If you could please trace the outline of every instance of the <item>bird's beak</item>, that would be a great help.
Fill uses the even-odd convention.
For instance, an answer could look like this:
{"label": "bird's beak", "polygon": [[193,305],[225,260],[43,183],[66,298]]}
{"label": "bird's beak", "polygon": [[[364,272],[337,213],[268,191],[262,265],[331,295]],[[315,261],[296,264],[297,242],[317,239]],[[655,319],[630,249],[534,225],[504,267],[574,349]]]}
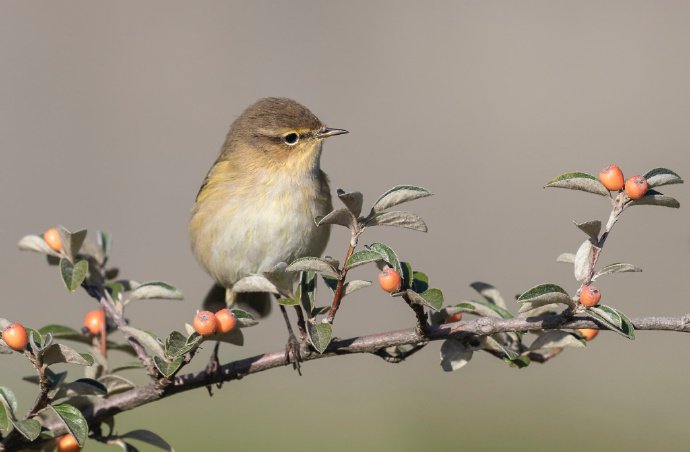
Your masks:
{"label": "bird's beak", "polygon": [[343,129],[329,128],[324,128],[316,134],[316,138],[323,139],[334,136],[348,133],[348,131]]}

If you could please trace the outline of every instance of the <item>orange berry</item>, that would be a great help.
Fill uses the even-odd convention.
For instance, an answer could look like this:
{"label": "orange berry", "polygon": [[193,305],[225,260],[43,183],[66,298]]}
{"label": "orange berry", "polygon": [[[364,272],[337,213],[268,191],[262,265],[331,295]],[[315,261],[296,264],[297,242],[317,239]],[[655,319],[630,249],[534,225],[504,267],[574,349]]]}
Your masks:
{"label": "orange berry", "polygon": [[630,199],[637,200],[643,197],[646,193],[648,189],[648,184],[646,179],[642,176],[634,176],[625,181],[625,192]]}
{"label": "orange berry", "polygon": [[457,312],[459,313],[452,314],[446,317],[444,324],[445,323],[453,323],[457,322],[461,320],[463,315],[461,312]]}
{"label": "orange berry", "polygon": [[583,337],[586,341],[590,341],[594,339],[600,331],[597,329],[579,329],[578,331],[580,335],[584,336]]}
{"label": "orange berry", "polygon": [[235,317],[229,309],[222,309],[215,313],[217,324],[217,329],[219,333],[227,333],[234,329],[237,323],[237,319]]}
{"label": "orange berry", "polygon": [[399,291],[401,287],[402,279],[400,274],[393,269],[386,267],[381,272],[378,276],[379,283],[381,288],[385,291],[391,293]]}
{"label": "orange berry", "polygon": [[620,191],[624,186],[625,181],[623,174],[621,170],[618,166],[614,165],[610,165],[599,172],[599,179],[602,184],[610,191]]}
{"label": "orange berry", "polygon": [[579,296],[579,300],[581,304],[587,307],[594,306],[598,304],[601,298],[601,294],[598,288],[591,286],[584,286]]}
{"label": "orange berry", "polygon": [[44,240],[48,245],[52,249],[56,251],[60,251],[63,245],[59,234],[57,228],[53,227],[45,231],[43,235]]}
{"label": "orange berry", "polygon": [[193,325],[196,332],[205,337],[212,335],[216,332],[218,326],[218,322],[216,318],[215,314],[209,311],[199,311],[195,317],[193,321]]}
{"label": "orange berry", "polygon": [[58,439],[57,448],[58,452],[77,452],[82,451],[78,444],[76,439],[72,434],[67,434],[62,436]]}
{"label": "orange berry", "polygon": [[100,335],[100,333],[105,324],[106,319],[104,314],[102,310],[98,309],[99,310],[94,310],[87,313],[84,319],[84,324],[89,331],[93,335]]}
{"label": "orange berry", "polygon": [[13,323],[3,329],[2,334],[2,338],[5,343],[12,349],[16,351],[23,351],[26,349],[28,342],[28,336],[26,330],[21,323]]}

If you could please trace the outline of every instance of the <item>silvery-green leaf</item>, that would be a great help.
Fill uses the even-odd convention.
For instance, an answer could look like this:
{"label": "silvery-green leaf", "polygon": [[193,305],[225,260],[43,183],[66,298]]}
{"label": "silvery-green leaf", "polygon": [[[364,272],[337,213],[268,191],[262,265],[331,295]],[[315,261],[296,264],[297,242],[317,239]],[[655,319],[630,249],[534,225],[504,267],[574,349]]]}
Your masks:
{"label": "silvery-green leaf", "polygon": [[556,261],[560,263],[565,263],[574,264],[575,258],[575,254],[571,253],[562,253],[557,257]]}
{"label": "silvery-green leaf", "polygon": [[635,339],[634,328],[631,321],[622,313],[608,306],[600,304],[596,306],[587,308],[583,313],[593,318],[612,330],[629,339]]}
{"label": "silvery-green leaf", "polygon": [[231,312],[237,321],[237,326],[240,328],[244,328],[254,326],[260,323],[255,319],[253,315],[241,309],[231,309]]}
{"label": "silvery-green leaf", "polygon": [[0,400],[4,400],[10,410],[10,415],[17,411],[18,407],[18,403],[17,399],[15,395],[8,387],[0,386]]}
{"label": "silvery-green leaf", "polygon": [[[574,302],[564,289],[554,284],[541,284],[528,290],[518,297],[517,301],[522,304],[529,303],[530,310],[537,307],[553,303],[558,303],[565,304],[569,306],[575,306]],[[526,311],[527,309],[523,310],[521,307],[520,312]]]}
{"label": "silvery-green leaf", "polygon": [[179,357],[184,355],[190,351],[195,347],[196,343],[189,343],[186,336],[176,331],[172,331],[166,339],[165,342],[165,348],[164,348],[166,357],[173,358]]}
{"label": "silvery-green leaf", "polygon": [[43,363],[48,366],[57,363],[67,363],[76,364],[84,366],[90,366],[95,362],[92,356],[88,354],[81,354],[69,347],[62,344],[52,344],[43,351],[42,355]]}
{"label": "silvery-green leaf", "polygon": [[242,330],[239,328],[233,328],[230,332],[221,334],[215,334],[209,337],[208,340],[216,340],[222,342],[230,343],[239,346],[243,346],[244,342],[244,338]]}
{"label": "silvery-green leaf", "polygon": [[181,366],[184,360],[184,356],[178,356],[174,358],[169,361],[162,358],[158,356],[154,356],[153,359],[154,364],[162,376],[167,378],[173,375]]}
{"label": "silvery-green leaf", "polygon": [[595,273],[592,279],[593,282],[600,277],[609,274],[613,273],[628,272],[640,272],[643,270],[641,268],[631,264],[625,263],[614,263],[605,266]]}
{"label": "silvery-green leaf", "polygon": [[315,218],[315,222],[317,226],[332,224],[340,225],[352,229],[356,221],[356,219],[349,210],[345,208],[341,208],[333,211],[324,216],[320,216]]}
{"label": "silvery-green leaf", "polygon": [[554,303],[542,305],[533,306],[528,302],[521,305],[519,309],[519,317],[525,318],[528,317],[533,317],[548,314],[557,314],[561,309],[561,305]]}
{"label": "silvery-green leaf", "polygon": [[129,300],[152,299],[162,299],[179,300],[183,299],[183,294],[178,289],[171,285],[160,281],[154,281],[150,282],[146,282],[141,284],[129,294]]}
{"label": "silvery-green leaf", "polygon": [[79,445],[82,447],[88,436],[88,430],[89,430],[87,422],[81,412],[73,406],[68,404],[60,404],[58,405],[49,405],[49,408],[58,415],[69,431],[74,437]]}
{"label": "silvery-green leaf", "polygon": [[58,233],[62,242],[63,249],[67,255],[73,260],[78,254],[87,235],[87,230],[80,230],[72,233],[62,226],[58,226]]}
{"label": "silvery-green leaf", "polygon": [[479,316],[499,318],[512,318],[513,316],[509,311],[493,303],[483,300],[464,300],[454,307],[459,308],[459,312],[465,312]]}
{"label": "silvery-green leaf", "polygon": [[402,211],[393,211],[389,212],[378,213],[369,217],[365,225],[368,226],[392,226],[405,228],[423,232],[427,232],[428,230],[427,226],[420,216],[410,212]]}
{"label": "silvery-green leaf", "polygon": [[300,304],[300,300],[295,298],[291,298],[281,297],[277,299],[277,303],[280,305],[285,306],[296,306]]}
{"label": "silvery-green leaf", "polygon": [[85,279],[88,273],[88,260],[81,260],[73,264],[67,259],[64,258],[60,260],[60,271],[63,282],[70,292],[74,292],[82,283]]}
{"label": "silvery-green leaf", "polygon": [[509,348],[504,346],[493,337],[489,336],[484,336],[480,339],[481,343],[481,348],[484,350],[496,352],[503,354],[507,359],[512,360],[518,358],[519,354],[513,350]]}
{"label": "silvery-green leaf", "polygon": [[549,348],[555,348],[572,347],[581,348],[585,347],[585,341],[581,339],[574,334],[573,333],[559,330],[551,330],[553,331],[548,331],[541,335],[529,346],[530,351]]}
{"label": "silvery-green leaf", "polygon": [[108,395],[112,395],[126,391],[134,388],[135,384],[127,379],[118,375],[108,374],[109,375],[104,375],[99,378],[98,377],[98,381],[105,385],[108,391]]}
{"label": "silvery-green leaf", "polygon": [[406,294],[413,302],[426,307],[430,308],[435,311],[439,311],[442,306],[444,301],[442,292],[438,289],[431,288],[420,294],[410,289],[406,290]]}
{"label": "silvery-green leaf", "polygon": [[579,190],[604,196],[609,196],[609,192],[601,183],[597,178],[589,174],[580,172],[572,172],[563,174],[546,183],[545,187],[553,187]]}
{"label": "silvery-green leaf", "polygon": [[574,222],[575,225],[592,239],[593,243],[595,243],[598,241],[598,237],[601,230],[602,223],[598,220],[594,220],[581,223]]}
{"label": "silvery-green leaf", "polygon": [[432,193],[421,187],[406,185],[399,185],[390,189],[380,196],[372,208],[372,214],[381,212],[389,208],[402,203],[430,196]]}
{"label": "silvery-green leaf", "polygon": [[575,256],[574,265],[574,276],[577,281],[582,281],[588,276],[591,264],[592,264],[593,247],[591,242],[588,238],[580,246]]}
{"label": "silvery-green leaf", "polygon": [[341,189],[337,189],[337,195],[341,201],[348,209],[356,219],[361,213],[363,202],[363,197],[362,193],[358,192],[351,192],[347,193]]}
{"label": "silvery-green leaf", "polygon": [[664,206],[662,207],[679,208],[680,204],[676,199],[669,196],[664,195],[657,191],[649,189],[643,197],[630,203],[630,206],[643,205]]}
{"label": "silvery-green leaf", "polygon": [[371,281],[359,280],[353,280],[346,283],[343,288],[344,292],[344,296],[348,295],[352,293],[357,290],[370,286],[372,283]]}
{"label": "silvery-green leaf", "polygon": [[307,330],[310,342],[319,353],[323,353],[327,348],[331,341],[332,337],[332,326],[327,323],[319,323],[315,325],[310,322],[307,322]]}
{"label": "silvery-green leaf", "polygon": [[477,281],[470,284],[470,286],[478,292],[483,297],[489,302],[494,304],[504,309],[508,308],[505,302],[497,288],[490,284],[483,282]]}
{"label": "silvery-green leaf", "polygon": [[384,258],[379,252],[367,249],[363,249],[355,252],[352,254],[346,263],[346,267],[348,270],[371,262],[375,262]]}
{"label": "silvery-green leaf", "polygon": [[122,438],[126,438],[138,440],[151,445],[160,449],[173,452],[174,450],[163,438],[156,434],[150,431],[146,430],[134,430],[119,436]]}
{"label": "silvery-green leaf", "polygon": [[185,323],[185,331],[186,331],[188,335],[198,334],[194,328],[191,324]]}
{"label": "silvery-green leaf", "polygon": [[10,419],[15,429],[23,436],[30,441],[34,441],[40,435],[41,427],[40,423],[34,419],[16,420]]}
{"label": "silvery-green leaf", "polygon": [[397,256],[395,252],[391,248],[384,244],[380,243],[373,243],[365,248],[379,253],[383,258],[383,260],[399,274],[402,276],[403,274],[402,268]]}
{"label": "silvery-green leaf", "polygon": [[287,272],[306,271],[311,271],[336,277],[339,276],[338,271],[330,263],[323,259],[314,257],[303,257],[297,259],[290,263],[286,269]]}
{"label": "silvery-green leaf", "polygon": [[50,248],[43,238],[37,235],[26,235],[18,242],[18,246],[20,250],[28,251],[32,251],[57,257],[61,255]]}
{"label": "silvery-green leaf", "polygon": [[683,182],[682,178],[677,174],[669,169],[663,168],[656,168],[647,172],[644,176],[647,181],[649,188],[665,185],[676,184],[684,183]]}
{"label": "silvery-green leaf", "polygon": [[267,292],[281,295],[280,291],[273,282],[261,275],[251,275],[246,277],[242,278],[233,285],[232,290],[237,293],[250,292]]}
{"label": "silvery-green leaf", "polygon": [[150,334],[144,331],[134,328],[130,326],[120,326],[119,329],[125,336],[133,337],[135,339],[143,346],[155,355],[160,357],[164,357],[164,351],[162,345]]}
{"label": "silvery-green leaf", "polygon": [[441,362],[441,366],[443,370],[448,372],[457,370],[468,364],[472,357],[473,351],[458,340],[454,339],[448,339],[442,343],[440,352]]}
{"label": "silvery-green leaf", "polygon": [[80,396],[102,396],[107,394],[107,390],[106,386],[96,380],[87,378],[84,378],[62,385],[53,397],[53,400],[58,400],[62,398]]}

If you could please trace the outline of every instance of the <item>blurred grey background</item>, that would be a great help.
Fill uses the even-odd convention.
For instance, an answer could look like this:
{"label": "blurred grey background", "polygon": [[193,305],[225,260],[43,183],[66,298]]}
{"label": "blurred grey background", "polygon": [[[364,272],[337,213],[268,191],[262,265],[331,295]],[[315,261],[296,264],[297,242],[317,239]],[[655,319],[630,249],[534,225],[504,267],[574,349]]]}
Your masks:
{"label": "blurred grey background", "polygon": [[[327,142],[322,162],[335,187],[362,191],[369,202],[392,185],[410,182],[433,190],[435,197],[408,205],[428,221],[429,234],[380,228],[366,233],[362,242],[385,241],[430,277],[452,303],[476,295],[468,285],[477,279],[497,285],[508,299],[537,283],[554,282],[570,290],[577,289],[569,266],[555,263],[558,253],[575,250],[584,237],[570,222],[607,218],[608,202],[591,194],[542,189],[543,183],[563,172],[577,170],[593,173],[614,162],[629,176],[662,165],[690,178],[690,3],[671,1],[327,2],[4,1],[0,5],[0,284],[2,291],[0,315],[36,327],[57,322],[80,328],[83,315],[96,305],[83,291],[68,295],[55,271],[41,256],[16,250],[17,239],[59,223],[71,228],[108,229],[114,236],[113,262],[127,278],[170,281],[186,294],[185,302],[154,301],[132,305],[128,313],[133,323],[164,335],[190,321],[211,281],[190,255],[186,226],[193,199],[234,118],[255,99],[269,95],[290,96],[305,104],[329,125],[352,133]],[[458,373],[441,372],[436,343],[400,366],[370,356],[343,357],[307,363],[301,378],[288,367],[228,384],[211,399],[202,389],[117,416],[117,431],[148,427],[165,437],[179,450],[408,450],[458,448],[469,450],[610,450],[685,449],[687,438],[687,338],[682,334],[640,332],[634,342],[604,332],[585,350],[569,350],[551,363],[516,370],[483,353]],[[609,240],[601,262],[627,261],[644,267],[644,273],[615,275],[600,282],[605,301],[632,316],[689,313],[690,211],[687,185],[664,189],[684,204],[680,210],[640,206],[625,213]],[[347,298],[336,320],[336,334],[346,337],[412,326],[413,319],[407,307],[372,288]],[[281,317],[276,314],[246,333],[246,346],[222,348],[223,361],[281,349],[286,339]],[[18,392],[23,407],[31,404],[34,387],[18,379],[32,370],[18,356],[2,356],[0,382]],[[345,230],[335,230],[327,253],[342,258],[348,241]],[[375,279],[374,268],[358,270],[357,277]],[[202,369],[210,347],[193,364]],[[86,450],[108,450],[91,441]]]}

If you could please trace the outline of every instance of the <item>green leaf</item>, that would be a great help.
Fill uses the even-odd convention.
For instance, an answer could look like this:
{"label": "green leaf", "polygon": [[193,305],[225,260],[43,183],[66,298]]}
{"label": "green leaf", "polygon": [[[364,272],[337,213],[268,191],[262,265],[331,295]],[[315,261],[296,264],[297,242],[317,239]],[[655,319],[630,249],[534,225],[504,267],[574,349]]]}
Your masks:
{"label": "green leaf", "polygon": [[444,301],[442,292],[439,289],[431,288],[420,294],[410,289],[406,290],[405,292],[412,302],[416,303],[420,305],[425,306],[435,311],[439,311],[442,306]]}
{"label": "green leaf", "polygon": [[248,312],[241,309],[231,309],[231,312],[237,321],[237,326],[240,328],[244,328],[254,326],[260,323],[255,319],[253,315]]}
{"label": "green leaf", "polygon": [[409,185],[399,185],[390,189],[381,195],[374,204],[370,215],[381,212],[389,208],[402,203],[430,196],[433,194],[426,189],[421,187]]}
{"label": "green leaf", "polygon": [[392,211],[390,212],[377,213],[368,218],[365,224],[367,227],[376,226],[390,226],[406,228],[422,232],[427,232],[428,228],[426,224],[420,216],[410,212],[402,211]]}
{"label": "green leaf", "polygon": [[329,287],[334,293],[337,288],[338,280],[337,278],[325,275],[321,275],[323,280],[327,287]]}
{"label": "green leaf", "polygon": [[50,365],[58,363],[68,363],[86,366],[90,366],[94,364],[94,359],[91,355],[86,353],[82,354],[79,353],[75,350],[63,344],[52,344],[43,351],[42,356],[44,365],[50,366]]}
{"label": "green leaf", "polygon": [[15,418],[15,413],[18,408],[17,400],[13,392],[8,388],[0,386],[0,432],[9,432],[11,424],[11,420]]}
{"label": "green leaf", "polygon": [[162,345],[158,342],[156,338],[147,332],[134,328],[130,326],[122,326],[118,329],[126,336],[132,337],[134,338],[151,353],[162,358],[164,355],[164,351]]}
{"label": "green leaf", "polygon": [[546,183],[545,187],[553,187],[570,189],[583,191],[604,196],[609,196],[609,192],[596,177],[586,173],[578,172],[572,172],[563,174]]}
{"label": "green leaf", "polygon": [[676,184],[684,183],[679,175],[672,171],[668,169],[664,168],[656,168],[647,172],[644,176],[647,181],[649,188],[665,185]]}
{"label": "green leaf", "polygon": [[529,347],[530,351],[552,348],[557,348],[572,347],[581,348],[585,347],[585,341],[571,332],[556,330],[552,330],[540,335]]}
{"label": "green leaf", "polygon": [[298,300],[299,299],[282,297],[277,299],[278,304],[285,306],[295,306],[299,305],[300,301]]}
{"label": "green leaf", "polygon": [[583,313],[593,318],[608,328],[629,339],[634,339],[635,335],[633,326],[629,319],[622,313],[606,305],[600,304],[596,306],[587,308]]}
{"label": "green leaf", "polygon": [[87,230],[80,230],[73,233],[61,226],[58,226],[58,233],[61,239],[63,249],[72,261],[77,256],[83,244],[87,234]]}
{"label": "green leaf", "polygon": [[526,355],[521,355],[513,359],[505,358],[504,357],[504,361],[510,365],[512,367],[520,369],[528,366],[531,362],[530,358]]}
{"label": "green leaf", "polygon": [[496,352],[500,354],[505,358],[510,361],[512,361],[519,357],[519,354],[515,351],[505,346],[498,341],[495,337],[489,336],[485,336],[480,339],[481,343],[481,347],[483,350]]}
{"label": "green leaf", "polygon": [[250,275],[240,279],[234,284],[232,290],[236,293],[259,292],[267,292],[289,298],[291,294],[289,288],[279,288],[274,282],[263,275]]}
{"label": "green leaf", "polygon": [[513,316],[509,311],[493,303],[482,300],[465,300],[454,306],[460,309],[458,312],[464,312],[480,316],[499,318],[512,318]]}
{"label": "green leaf", "polygon": [[158,435],[150,431],[141,429],[139,430],[134,430],[126,433],[120,436],[120,438],[126,438],[138,440],[163,450],[169,451],[173,451],[173,448],[162,438]]}
{"label": "green leaf", "polygon": [[454,339],[448,339],[443,342],[440,350],[441,364],[442,369],[448,372],[457,370],[468,364],[471,359],[473,354],[473,350],[465,346],[461,341]]}
{"label": "green leaf", "polygon": [[307,330],[310,342],[319,353],[324,353],[332,339],[332,326],[327,323],[319,323],[315,325],[310,322],[307,322]]}
{"label": "green leaf", "polygon": [[344,297],[360,289],[370,286],[372,283],[371,281],[359,280],[353,280],[344,284],[343,291]]}
{"label": "green leaf", "polygon": [[105,375],[98,378],[98,381],[105,385],[108,391],[109,396],[119,393],[127,391],[134,388],[135,384],[127,379],[118,375],[110,374],[109,375]]}
{"label": "green leaf", "polygon": [[[51,334],[54,338],[73,341],[89,345],[91,345],[92,339],[71,328],[63,325],[52,324],[43,327],[37,331],[43,335]],[[133,350],[129,344],[122,344],[110,341],[107,341],[107,348],[110,350],[116,350],[131,354],[135,354]]]}
{"label": "green leaf", "polygon": [[170,358],[176,358],[184,355],[196,347],[197,343],[189,343],[186,336],[176,331],[172,331],[165,341],[165,355]]}
{"label": "green leaf", "polygon": [[554,284],[540,284],[528,290],[518,297],[517,302],[523,304],[518,312],[522,313],[527,312],[543,306],[555,303],[565,304],[574,308],[575,303],[564,289]]}
{"label": "green leaf", "polygon": [[337,189],[337,195],[338,197],[352,214],[356,219],[361,213],[363,202],[363,197],[362,193],[358,192],[346,192],[341,189]]}
{"label": "green leaf", "polygon": [[605,266],[595,273],[592,279],[593,282],[600,277],[608,274],[626,272],[641,272],[642,269],[634,265],[626,263],[614,263]]}
{"label": "green leaf", "polygon": [[377,252],[382,256],[384,261],[392,268],[402,276],[403,274],[402,268],[397,256],[395,252],[391,248],[384,244],[380,243],[373,243],[365,248]]}
{"label": "green leaf", "polygon": [[383,259],[383,256],[378,252],[373,250],[366,249],[357,251],[352,254],[346,263],[346,269],[351,269],[371,262],[375,262]]}
{"label": "green leaf", "polygon": [[414,271],[413,276],[412,289],[418,293],[426,291],[429,287],[429,277],[425,273],[418,271]]}
{"label": "green leaf", "polygon": [[477,281],[470,284],[470,288],[471,287],[477,291],[480,295],[490,303],[497,305],[505,310],[507,306],[503,298],[498,290],[493,285],[483,282]]}
{"label": "green leaf", "polygon": [[581,245],[575,255],[574,264],[574,276],[577,281],[583,281],[589,274],[590,267],[592,263],[592,258],[594,249],[590,239],[586,239]]}
{"label": "green leaf", "polygon": [[163,376],[167,378],[173,375],[181,366],[184,359],[183,355],[175,358],[170,361],[166,361],[166,360],[158,356],[154,356],[153,360],[156,367]]}
{"label": "green leaf", "polygon": [[662,207],[679,208],[680,204],[676,199],[669,196],[664,195],[657,191],[649,189],[643,197],[630,203],[630,206],[645,205],[664,206]]}
{"label": "green leaf", "polygon": [[576,226],[591,238],[593,244],[598,241],[598,237],[601,230],[602,223],[598,220],[593,220],[581,223],[573,222]]}
{"label": "green leaf", "polygon": [[349,210],[345,208],[341,208],[333,211],[324,216],[320,216],[315,218],[315,222],[317,226],[327,225],[331,224],[340,225],[350,229],[354,228],[356,223],[356,219]]}
{"label": "green leaf", "polygon": [[11,419],[11,422],[16,430],[23,436],[30,441],[34,441],[40,435],[41,427],[40,423],[36,419],[14,420]]}
{"label": "green leaf", "polygon": [[70,292],[74,292],[82,283],[85,279],[88,273],[88,261],[84,260],[78,261],[75,265],[67,259],[63,258],[60,261],[60,271],[62,279],[65,285]]}
{"label": "green leaf", "polygon": [[72,405],[66,404],[61,404],[57,405],[48,405],[58,415],[65,425],[70,433],[75,437],[80,447],[82,447],[88,436],[88,424],[80,411]]}
{"label": "green leaf", "polygon": [[314,272],[331,276],[338,277],[339,273],[337,269],[332,266],[329,262],[324,259],[315,257],[303,257],[295,260],[286,268],[286,271],[292,272],[303,271],[314,271]]}
{"label": "green leaf", "polygon": [[244,336],[242,330],[239,328],[233,328],[230,332],[222,334],[214,334],[207,339],[212,340],[216,340],[222,342],[228,343],[239,346],[244,346]]}
{"label": "green leaf", "polygon": [[60,254],[53,250],[45,241],[41,236],[35,235],[25,235],[18,243],[19,249],[23,251],[31,251],[40,253],[59,258]]}
{"label": "green leaf", "polygon": [[79,396],[102,396],[107,394],[107,387],[100,382],[96,380],[88,378],[82,378],[66,384],[62,385],[53,397],[53,400],[58,400],[63,398]]}
{"label": "green leaf", "polygon": [[184,298],[182,293],[178,289],[171,285],[160,281],[153,281],[151,282],[146,282],[136,287],[129,295],[129,300],[154,299],[182,300]]}

